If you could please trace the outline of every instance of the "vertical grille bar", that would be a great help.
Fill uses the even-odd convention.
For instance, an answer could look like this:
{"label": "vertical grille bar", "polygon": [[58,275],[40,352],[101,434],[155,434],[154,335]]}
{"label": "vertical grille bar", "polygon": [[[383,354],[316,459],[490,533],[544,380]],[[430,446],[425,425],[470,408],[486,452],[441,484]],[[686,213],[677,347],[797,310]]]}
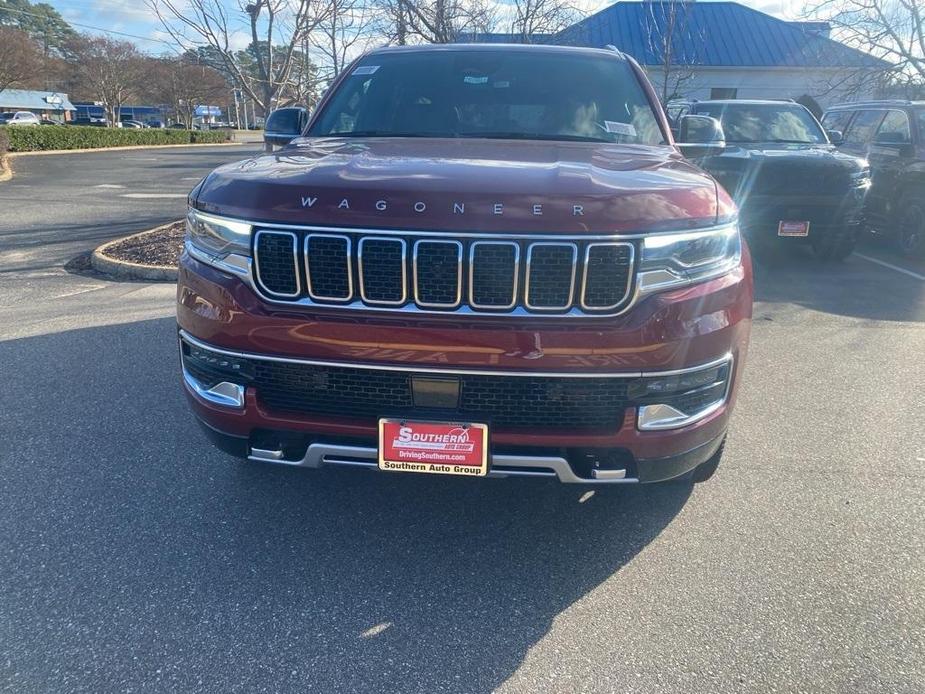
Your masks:
{"label": "vertical grille bar", "polygon": [[295,233],[286,231],[268,231],[260,230],[255,234],[254,243],[255,250],[254,258],[257,281],[266,292],[277,297],[292,298],[299,296],[301,292],[301,284],[299,276],[298,245],[298,238]]}
{"label": "vertical grille bar", "polygon": [[308,294],[312,299],[324,301],[349,301],[353,295],[353,282],[351,264],[351,240],[348,236],[329,234],[308,234],[305,240],[305,258]]}
{"label": "vertical grille bar", "polygon": [[527,252],[525,292],[525,305],[528,309],[543,311],[565,310],[571,307],[573,301],[578,249],[576,243],[538,242],[530,245]]}
{"label": "vertical grille bar", "polygon": [[469,304],[473,309],[510,310],[516,306],[520,259],[520,246],[513,242],[491,241],[476,241],[471,244],[469,256]]}
{"label": "vertical grille bar", "polygon": [[632,285],[632,271],[634,263],[634,246],[629,243],[589,243],[585,251],[581,298],[581,308],[588,310],[612,310],[625,301]]}
{"label": "vertical grille bar", "polygon": [[417,240],[413,247],[413,275],[415,303],[419,306],[433,308],[455,308],[461,303],[462,293],[462,260],[463,248],[461,243],[457,241],[429,240]]}
{"label": "vertical grille bar", "polygon": [[406,242],[402,239],[386,237],[365,237],[360,240],[358,247],[358,263],[361,299],[365,302],[371,304],[398,306],[407,302],[407,293]]}

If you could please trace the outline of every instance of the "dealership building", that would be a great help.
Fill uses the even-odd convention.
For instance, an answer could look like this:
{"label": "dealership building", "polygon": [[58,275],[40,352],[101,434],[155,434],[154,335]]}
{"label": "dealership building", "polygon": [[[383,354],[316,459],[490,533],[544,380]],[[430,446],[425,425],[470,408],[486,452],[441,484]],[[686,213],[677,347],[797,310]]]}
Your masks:
{"label": "dealership building", "polygon": [[0,112],[28,111],[46,119],[61,122],[72,121],[76,108],[70,101],[66,93],[11,89],[0,90]]}
{"label": "dealership building", "polygon": [[[555,34],[530,36],[531,43],[599,47],[613,46],[639,62],[660,94],[691,99],[730,98],[771,99],[811,97],[824,107],[848,99],[873,97],[874,81],[868,78],[884,69],[884,62],[830,38],[830,26],[824,22],[785,21],[735,2],[697,2],[678,0],[671,2],[617,2]],[[522,38],[511,34],[474,34],[464,40],[495,43],[519,42]]]}

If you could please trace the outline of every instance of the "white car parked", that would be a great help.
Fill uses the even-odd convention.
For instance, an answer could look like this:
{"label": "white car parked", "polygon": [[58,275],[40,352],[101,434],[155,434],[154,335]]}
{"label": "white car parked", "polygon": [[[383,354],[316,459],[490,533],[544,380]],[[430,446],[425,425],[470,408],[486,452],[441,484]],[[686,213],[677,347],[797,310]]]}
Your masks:
{"label": "white car parked", "polygon": [[41,124],[39,117],[33,113],[24,111],[14,112],[0,113],[0,125],[19,126],[37,126]]}

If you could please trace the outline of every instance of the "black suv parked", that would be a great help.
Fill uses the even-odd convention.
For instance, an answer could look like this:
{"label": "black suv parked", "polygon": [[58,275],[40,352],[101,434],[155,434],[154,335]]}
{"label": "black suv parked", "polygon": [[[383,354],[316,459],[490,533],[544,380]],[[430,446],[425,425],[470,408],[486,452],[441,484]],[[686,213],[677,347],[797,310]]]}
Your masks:
{"label": "black suv parked", "polygon": [[903,252],[911,256],[925,256],[925,101],[894,101],[890,100],[842,105],[828,109],[823,117],[824,126],[843,134],[838,144],[841,151],[867,157],[872,171],[872,184],[865,207],[865,214],[873,231],[893,237]]}
{"label": "black suv parked", "polygon": [[711,100],[668,104],[668,112],[679,125],[678,141],[683,143],[687,138],[685,115],[713,117],[721,123],[720,140],[692,159],[716,178],[735,199],[740,209],[740,227],[758,256],[779,245],[799,242],[808,243],[820,259],[840,260],[851,254],[862,226],[861,215],[865,195],[870,184],[868,165],[862,158],[838,152],[817,119],[802,105],[789,101],[731,100]]}

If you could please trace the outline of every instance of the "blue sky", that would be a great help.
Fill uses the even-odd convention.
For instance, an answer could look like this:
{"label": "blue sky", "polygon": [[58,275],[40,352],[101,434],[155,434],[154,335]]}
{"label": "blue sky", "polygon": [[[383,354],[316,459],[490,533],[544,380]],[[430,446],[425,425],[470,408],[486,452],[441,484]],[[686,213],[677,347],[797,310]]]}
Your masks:
{"label": "blue sky", "polygon": [[[105,33],[101,31],[75,25],[81,24],[133,35],[133,37],[115,36],[134,42],[143,51],[154,54],[171,52],[170,43],[154,13],[146,7],[144,0],[43,0],[55,8],[78,29],[90,33]],[[797,18],[803,5],[795,0],[745,0],[741,3],[777,16],[787,18]],[[612,4],[612,0],[579,0],[578,4],[589,11]],[[248,42],[248,36],[242,32],[236,41],[242,49]],[[236,0],[223,0],[231,9],[237,5]],[[495,0],[500,5],[505,4],[504,0]]]}

